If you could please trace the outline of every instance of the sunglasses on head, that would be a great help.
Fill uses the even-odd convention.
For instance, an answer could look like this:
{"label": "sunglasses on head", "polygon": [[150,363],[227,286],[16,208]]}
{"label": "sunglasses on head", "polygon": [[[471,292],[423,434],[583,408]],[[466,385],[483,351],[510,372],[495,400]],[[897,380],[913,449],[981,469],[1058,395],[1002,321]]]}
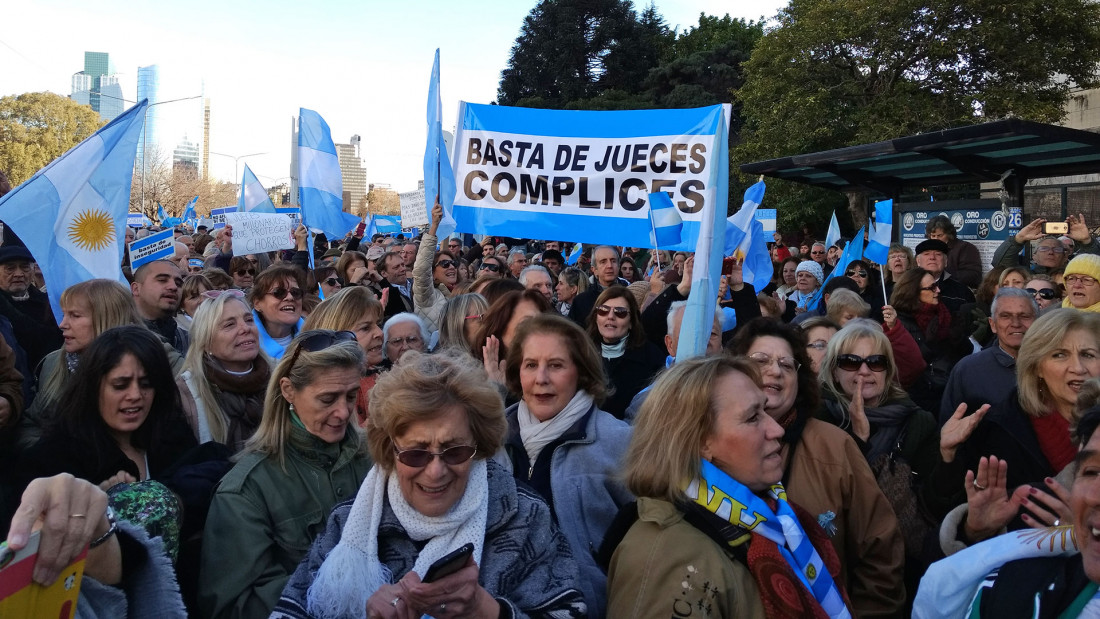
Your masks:
{"label": "sunglasses on head", "polygon": [[224,290],[208,290],[200,294],[206,299],[217,299],[223,295],[227,295],[237,299],[243,299],[245,296],[244,292],[238,289],[228,289]]}
{"label": "sunglasses on head", "polygon": [[1051,288],[1043,288],[1038,290],[1031,288],[1026,288],[1025,291],[1029,294],[1035,296],[1039,296],[1041,299],[1048,300],[1055,298],[1056,294],[1055,290]]}
{"label": "sunglasses on head", "polygon": [[452,268],[456,266],[456,264],[453,260],[445,259],[436,264],[437,267],[441,267],[445,269]]}
{"label": "sunglasses on head", "polygon": [[499,266],[495,264],[491,263],[485,263],[481,265],[479,270],[487,270],[493,272],[499,272]]}
{"label": "sunglasses on head", "polygon": [[338,277],[332,276],[322,281],[327,285],[331,287],[336,286],[344,286],[343,281]]}
{"label": "sunglasses on head", "polygon": [[838,355],[837,362],[837,368],[847,371],[858,371],[865,362],[872,372],[882,372],[886,370],[888,366],[888,361],[886,355],[871,355],[867,357],[862,357],[851,354]]}
{"label": "sunglasses on head", "polygon": [[287,369],[288,376],[303,349],[308,352],[317,352],[339,343],[347,341],[357,341],[355,334],[353,332],[345,330],[341,331],[319,330],[315,330],[303,335],[299,341],[296,347]]}
{"label": "sunglasses on head", "polygon": [[477,451],[476,446],[464,445],[459,445],[447,448],[439,452],[434,452],[424,449],[413,449],[401,450],[394,443],[394,452],[397,460],[407,466],[414,468],[422,468],[428,465],[435,457],[439,457],[443,463],[452,466],[456,466],[466,462],[473,458]]}
{"label": "sunglasses on head", "polygon": [[613,307],[606,305],[600,305],[595,308],[598,316],[604,317],[613,312],[616,318],[625,318],[630,315],[630,310],[628,308],[618,307]]}
{"label": "sunglasses on head", "polygon": [[267,293],[279,300],[285,299],[288,294],[295,300],[300,300],[303,296],[303,291],[299,288],[291,288],[279,287]]}
{"label": "sunglasses on head", "polygon": [[250,276],[255,276],[257,271],[254,269],[248,268],[243,269],[238,269],[235,273],[239,276],[249,275]]}
{"label": "sunglasses on head", "polygon": [[857,276],[863,278],[868,278],[868,272],[864,270],[850,270],[846,272],[846,277],[852,277]]}

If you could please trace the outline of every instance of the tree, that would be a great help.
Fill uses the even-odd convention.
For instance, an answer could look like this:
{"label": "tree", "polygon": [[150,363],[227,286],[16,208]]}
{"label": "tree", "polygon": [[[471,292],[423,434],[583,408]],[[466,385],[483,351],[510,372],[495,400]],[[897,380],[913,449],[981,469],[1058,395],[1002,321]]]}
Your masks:
{"label": "tree", "polygon": [[541,0],[525,19],[520,34],[512,48],[510,60],[502,75],[498,93],[498,104],[528,106],[532,104],[559,109],[574,101],[595,97],[605,90],[616,89],[632,92],[637,90],[648,71],[659,63],[660,47],[669,35],[654,6],[647,10],[643,22],[639,22],[630,0]]}
{"label": "tree", "polygon": [[[754,161],[842,147],[1014,116],[1048,123],[1062,119],[1071,86],[1094,86],[1100,61],[1100,4],[1087,0],[893,0],[794,0],[778,15],[778,25],[760,40],[745,67],[746,83],[738,92],[747,124],[734,157],[741,161]],[[805,221],[823,222],[830,209],[819,200],[836,201],[836,196],[780,182],[769,187],[769,200],[778,198],[782,226]],[[850,195],[849,206],[858,225],[865,217],[865,195]]]}
{"label": "tree", "polygon": [[88,137],[105,124],[91,107],[78,104],[65,97],[50,92],[36,92],[0,98],[0,168],[6,171],[14,187],[23,182],[49,163]]}
{"label": "tree", "polygon": [[141,212],[154,221],[158,219],[158,203],[162,205],[168,217],[182,217],[188,202],[198,195],[196,211],[199,216],[208,216],[211,209],[237,204],[237,184],[202,179],[192,170],[172,166],[171,161],[157,145],[149,145],[147,149],[147,165],[144,182],[144,210],[142,206],[142,183],[140,161],[136,167],[131,188],[130,212]]}

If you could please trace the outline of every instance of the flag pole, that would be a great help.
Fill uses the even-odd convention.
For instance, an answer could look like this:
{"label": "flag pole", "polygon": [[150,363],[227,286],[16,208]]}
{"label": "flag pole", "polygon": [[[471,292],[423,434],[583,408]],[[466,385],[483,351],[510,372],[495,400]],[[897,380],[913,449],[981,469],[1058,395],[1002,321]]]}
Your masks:
{"label": "flag pole", "polygon": [[653,233],[655,255],[657,262],[657,271],[659,272],[661,267],[660,260],[659,247],[659,243],[657,239],[657,235],[654,222],[653,217],[649,217],[651,224],[651,229]]}

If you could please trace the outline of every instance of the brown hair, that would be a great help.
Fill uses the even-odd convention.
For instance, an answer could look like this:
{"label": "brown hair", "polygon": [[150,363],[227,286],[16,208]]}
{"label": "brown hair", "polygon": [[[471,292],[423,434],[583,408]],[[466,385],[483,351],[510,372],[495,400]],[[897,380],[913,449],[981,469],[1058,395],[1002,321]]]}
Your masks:
{"label": "brown hair", "polygon": [[[539,293],[533,290],[518,290],[505,293],[489,305],[489,309],[483,315],[481,326],[474,338],[473,351],[481,351],[490,336],[494,336],[501,339],[514,313],[515,309],[521,302],[526,301],[533,303],[540,313],[550,312],[552,308],[547,300]],[[499,359],[507,358],[507,348],[501,340],[499,349]]]}
{"label": "brown hair", "polygon": [[900,276],[894,286],[889,303],[896,311],[914,315],[920,308],[921,281],[925,275],[930,275],[930,272],[920,267],[913,267],[905,272]]}
{"label": "brown hair", "polygon": [[615,285],[607,288],[598,296],[587,318],[587,333],[597,347],[602,346],[602,337],[598,330],[596,308],[612,299],[620,298],[626,301],[630,314],[630,329],[627,336],[627,349],[633,349],[643,346],[647,340],[641,320],[639,306],[633,294],[625,286]]}
{"label": "brown hair", "polygon": [[591,395],[597,404],[602,404],[607,394],[607,383],[600,354],[587,335],[578,325],[567,318],[553,313],[545,313],[531,318],[520,325],[507,355],[506,385],[512,394],[522,398],[522,388],[520,378],[520,368],[523,359],[525,342],[530,336],[544,334],[557,336],[563,341],[577,370],[577,386]]}

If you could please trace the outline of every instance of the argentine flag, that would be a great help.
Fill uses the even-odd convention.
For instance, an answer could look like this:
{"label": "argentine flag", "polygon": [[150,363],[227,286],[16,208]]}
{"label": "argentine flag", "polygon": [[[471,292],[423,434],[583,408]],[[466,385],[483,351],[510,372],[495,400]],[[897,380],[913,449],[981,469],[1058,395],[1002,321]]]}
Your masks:
{"label": "argentine flag", "polygon": [[841,235],[838,222],[836,217],[835,210],[834,210],[831,217],[825,240],[826,249],[834,246],[840,239]]}
{"label": "argentine flag", "polygon": [[149,101],[143,100],[88,138],[37,172],[34,176],[0,199],[0,219],[18,235],[41,267],[55,318],[59,323],[63,317],[59,303],[62,292],[72,285],[95,278],[111,279],[126,284],[121,268],[137,141],[144,124],[144,114]]}
{"label": "argentine flag", "polygon": [[652,228],[650,236],[655,248],[666,247],[680,244],[683,226],[683,222],[679,212],[668,193],[664,192],[649,193],[649,216]]}
{"label": "argentine flag", "polygon": [[194,225],[195,220],[197,220],[197,215],[195,210],[195,206],[199,197],[200,196],[195,196],[192,200],[187,203],[184,213],[183,218],[185,222]]}
{"label": "argentine flag", "polygon": [[437,228],[437,236],[441,239],[451,235],[456,229],[456,223],[452,215],[453,205],[456,192],[456,185],[453,172],[443,136],[441,110],[440,81],[440,53],[437,47],[432,73],[430,79],[427,103],[427,137],[423,161],[424,195],[429,218],[437,195],[443,211],[443,217]]}
{"label": "argentine flag", "polygon": [[727,220],[725,253],[742,262],[743,281],[759,292],[768,285],[773,273],[773,269],[761,222],[755,218],[755,214],[763,199],[765,191],[764,181],[760,181],[746,190],[742,208]]}
{"label": "argentine flag", "polygon": [[576,243],[573,248],[571,252],[567,257],[566,262],[567,265],[575,265],[583,253],[583,243]]}
{"label": "argentine flag", "polygon": [[241,193],[238,205],[238,212],[276,213],[275,207],[266,190],[246,163],[241,182]]}
{"label": "argentine flag", "polygon": [[328,125],[318,113],[304,108],[300,108],[298,142],[299,186],[299,201],[303,223],[310,228],[322,230],[331,240],[339,239],[360,222],[360,218],[343,211],[342,188],[342,178],[335,147]]}
{"label": "argentine flag", "polygon": [[888,259],[889,247],[892,241],[892,221],[893,201],[891,199],[875,203],[875,224],[864,254],[871,261],[881,265],[886,264]]}

